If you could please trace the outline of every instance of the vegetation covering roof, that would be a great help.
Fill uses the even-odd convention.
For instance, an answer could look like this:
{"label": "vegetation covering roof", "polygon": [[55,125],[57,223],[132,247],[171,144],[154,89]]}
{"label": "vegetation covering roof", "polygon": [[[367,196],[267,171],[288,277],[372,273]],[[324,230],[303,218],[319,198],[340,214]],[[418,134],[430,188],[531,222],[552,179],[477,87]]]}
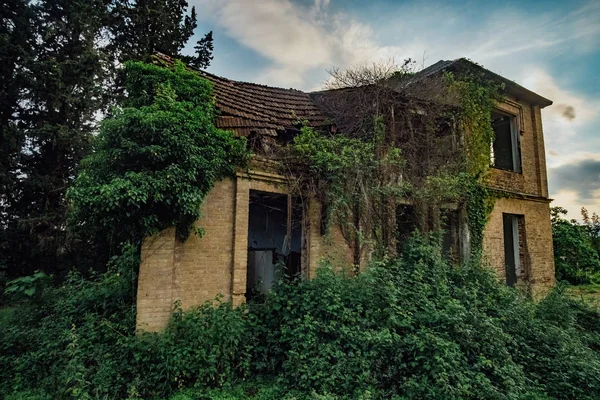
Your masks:
{"label": "vegetation covering roof", "polygon": [[402,85],[405,87],[411,84],[421,82],[428,78],[445,71],[454,72],[467,68],[474,68],[482,70],[491,78],[499,81],[504,84],[506,92],[531,103],[543,107],[552,105],[552,101],[504,77],[489,70],[484,68],[477,64],[464,58],[452,60],[441,60],[434,64],[418,72],[409,79],[402,82]]}
{"label": "vegetation covering roof", "polygon": [[[291,129],[297,129],[299,121],[306,121],[310,127],[323,127],[330,124],[327,113],[312,94],[291,88],[287,89],[246,82],[237,81],[218,76],[201,70],[195,70],[201,75],[213,83],[216,105],[220,112],[215,123],[217,127],[234,131],[239,136],[248,136],[252,133],[270,136],[277,136],[279,132]],[[456,71],[463,68],[484,68],[463,58],[449,61],[440,61],[420,71],[408,79],[401,82],[403,87],[421,82],[444,71]],[[484,69],[492,78],[501,80],[508,92],[518,97],[543,107],[551,105],[551,101],[499,75]],[[159,53],[156,57],[169,64],[173,63],[173,58]]]}
{"label": "vegetation covering roof", "polygon": [[[327,118],[311,100],[309,94],[295,89],[286,89],[251,83],[231,80],[198,70],[197,72],[207,79],[212,82],[217,107],[220,113],[216,121],[217,127],[234,131],[238,136],[247,136],[253,132],[264,135],[277,136],[277,132],[292,128],[296,129],[299,121],[307,121],[309,126],[316,127],[327,125]],[[173,59],[160,53],[159,58],[171,63]]]}

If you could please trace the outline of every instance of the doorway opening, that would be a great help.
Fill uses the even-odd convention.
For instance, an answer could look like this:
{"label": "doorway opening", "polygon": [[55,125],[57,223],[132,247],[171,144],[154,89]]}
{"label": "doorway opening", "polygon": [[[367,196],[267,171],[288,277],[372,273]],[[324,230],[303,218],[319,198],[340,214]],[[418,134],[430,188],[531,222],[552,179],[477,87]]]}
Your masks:
{"label": "doorway opening", "polygon": [[524,220],[524,216],[512,214],[503,213],[504,246],[505,264],[506,284],[512,287],[517,283],[518,279],[523,278],[525,270],[525,258],[526,248]]}
{"label": "doorway opening", "polygon": [[250,300],[257,295],[263,294],[270,290],[276,282],[282,279],[293,279],[301,273],[302,229],[302,207],[300,202],[291,195],[251,190],[250,195],[248,233],[248,252],[246,298]]}

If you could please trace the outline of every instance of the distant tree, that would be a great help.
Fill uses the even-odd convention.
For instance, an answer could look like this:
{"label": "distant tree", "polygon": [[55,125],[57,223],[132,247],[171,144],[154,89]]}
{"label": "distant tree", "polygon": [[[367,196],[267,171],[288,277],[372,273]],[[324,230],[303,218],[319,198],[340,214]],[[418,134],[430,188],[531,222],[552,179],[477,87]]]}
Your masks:
{"label": "distant tree", "polygon": [[582,207],[581,212],[583,224],[585,227],[592,241],[593,246],[600,255],[600,218],[595,212],[590,216],[586,208]]}
{"label": "distant tree", "polygon": [[201,39],[197,41],[195,48],[195,55],[191,56],[180,56],[181,60],[185,62],[189,65],[199,69],[205,69],[210,66],[210,64],[213,58],[212,53],[214,48],[213,43],[212,31],[210,31]]}
{"label": "distant tree", "polygon": [[567,210],[561,207],[553,207],[551,210],[551,216],[556,276],[558,280],[565,280],[573,284],[580,284],[589,283],[593,281],[600,280],[600,258],[598,252],[594,247],[593,236],[590,235],[590,229],[586,224],[582,225],[575,220],[569,221],[563,217],[567,215]]}

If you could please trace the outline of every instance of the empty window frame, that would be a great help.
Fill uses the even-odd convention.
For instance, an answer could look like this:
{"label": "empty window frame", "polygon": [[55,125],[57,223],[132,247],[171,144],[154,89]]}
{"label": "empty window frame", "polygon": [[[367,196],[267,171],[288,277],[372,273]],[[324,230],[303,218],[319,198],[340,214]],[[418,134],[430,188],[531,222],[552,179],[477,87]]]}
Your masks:
{"label": "empty window frame", "polygon": [[519,137],[519,131],[517,123],[517,117],[512,115],[495,110],[492,113],[492,126],[495,136],[491,150],[491,156],[492,166],[495,168],[517,172],[521,173],[521,163]]}
{"label": "empty window frame", "polygon": [[280,279],[287,277],[293,277],[299,274],[301,269],[301,262],[302,210],[301,204],[290,195],[250,190],[248,236],[248,254],[246,296],[248,300],[256,295],[270,290],[274,283]]}
{"label": "empty window frame", "polygon": [[526,247],[524,221],[524,216],[520,215],[503,213],[504,248],[505,268],[506,284],[511,287],[515,285],[518,279],[523,277],[525,268],[524,269]]}
{"label": "empty window frame", "polygon": [[459,223],[460,219],[458,210],[452,209],[441,209],[441,226],[443,231],[442,242],[442,252],[444,256],[448,258],[453,262],[458,262],[459,260],[460,247],[459,232]]}

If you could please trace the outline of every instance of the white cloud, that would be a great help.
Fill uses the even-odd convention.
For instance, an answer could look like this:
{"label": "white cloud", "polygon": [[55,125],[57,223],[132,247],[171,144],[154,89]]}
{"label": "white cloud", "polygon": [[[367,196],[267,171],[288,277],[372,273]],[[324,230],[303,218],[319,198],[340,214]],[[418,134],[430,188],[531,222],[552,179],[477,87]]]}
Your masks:
{"label": "white cloud", "polygon": [[426,53],[430,64],[442,58],[469,57],[510,78],[521,78],[524,64],[535,60],[537,55],[560,47],[575,51],[584,51],[596,48],[600,34],[600,3],[592,2],[566,14],[548,13],[532,16],[520,13],[510,8],[496,8],[479,22],[472,21],[463,10],[450,8],[441,3],[396,4],[388,6],[373,26],[348,13],[331,11],[332,5],[343,5],[342,1],[316,0],[310,5],[301,5],[290,0],[193,0],[204,16],[212,19],[229,36],[268,59],[273,64],[259,76],[264,83],[288,86],[293,84],[305,89],[316,84],[307,73],[315,69],[324,70],[334,65],[339,66],[392,58],[399,60],[410,57],[419,61]]}
{"label": "white cloud", "polygon": [[559,206],[564,208],[568,211],[567,218],[581,220],[581,215],[580,211],[582,207],[586,208],[590,214],[594,213],[600,214],[600,192],[596,192],[594,199],[588,200],[582,200],[576,191],[572,190],[560,190],[552,196],[554,200],[550,206]]}
{"label": "white cloud", "polygon": [[259,0],[255,1],[237,0],[220,1],[210,0],[196,0],[194,3],[213,17],[226,34],[270,60],[273,64],[258,76],[258,80],[273,85],[289,86],[294,85],[304,88],[316,82],[306,82],[306,72],[317,68],[324,70],[335,65],[346,65],[385,58],[390,58],[402,51],[399,47],[377,45],[372,28],[349,17],[342,13],[329,14],[327,9],[329,5],[329,0],[315,0],[313,7],[304,7],[288,0]]}

